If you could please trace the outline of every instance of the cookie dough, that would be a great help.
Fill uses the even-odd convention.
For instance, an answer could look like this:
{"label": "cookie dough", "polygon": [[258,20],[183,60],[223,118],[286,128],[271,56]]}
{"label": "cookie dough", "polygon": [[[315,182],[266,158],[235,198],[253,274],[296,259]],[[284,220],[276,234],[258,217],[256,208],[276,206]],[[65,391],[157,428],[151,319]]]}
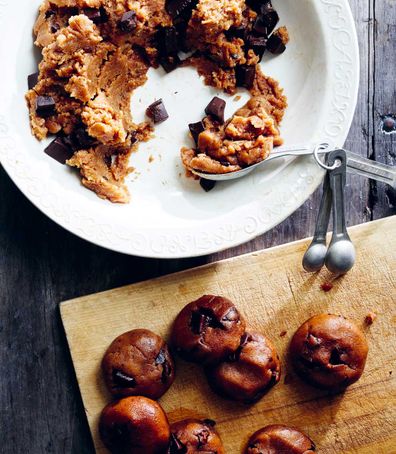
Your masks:
{"label": "cookie dough", "polygon": [[306,321],[295,333],[290,344],[290,355],[295,369],[302,379],[317,387],[336,391],[344,388],[359,380],[364,370],[368,351],[368,345],[364,333],[351,321],[341,316],[328,314],[319,314]]}
{"label": "cookie dough", "polygon": [[[244,114],[237,113],[231,121],[238,124],[238,117],[258,116],[252,120],[264,122],[270,126],[264,130],[261,123],[252,138],[242,139],[207,121],[207,128],[219,137],[222,142],[207,154],[203,135],[202,151],[183,151],[183,161],[187,169],[196,164],[211,171],[223,171],[225,161],[229,167],[227,171],[251,164],[265,158],[272,145],[281,143],[278,127],[287,104],[286,99],[276,82],[262,74],[258,64],[262,54],[268,28],[257,29],[256,22],[261,22],[267,17],[248,6],[244,0],[59,0],[43,0],[34,28],[35,44],[41,49],[42,55],[38,78],[30,78],[31,87],[26,95],[32,132],[39,140],[55,134],[61,142],[61,147],[70,149],[71,156],[67,164],[80,170],[82,183],[100,197],[116,203],[128,203],[130,196],[125,180],[133,169],[129,164],[131,153],[137,150],[139,143],[150,139],[153,134],[152,122],[134,123],[131,114],[131,97],[134,90],[146,83],[148,68],[162,65],[167,72],[181,64],[179,54],[181,50],[192,52],[192,56],[184,61],[183,65],[195,65],[207,83],[230,93],[235,92],[238,85],[238,74],[248,74],[248,80],[244,75],[240,87],[252,82],[249,88],[256,104],[260,104],[260,109],[246,106]],[[216,160],[216,155],[226,154],[226,161]],[[77,131],[82,131],[83,141]],[[245,129],[241,124],[236,129]]]}
{"label": "cookie dough", "polygon": [[169,446],[170,436],[170,428],[166,414],[160,405],[156,402],[141,396],[134,396],[124,398],[108,405],[102,411],[99,422],[99,433],[104,444],[113,454],[162,454],[166,453]]}
{"label": "cookie dough", "polygon": [[138,329],[124,333],[116,338],[108,348],[102,361],[102,368],[104,377],[108,390],[115,396],[141,395],[153,399],[158,399],[167,391],[174,381],[175,366],[167,344],[160,336],[148,330],[142,329]]}
{"label": "cookie dough", "polygon": [[271,341],[261,334],[252,332],[254,333],[247,333],[242,337],[241,344],[238,350],[225,361],[206,370],[209,385],[219,394],[230,399],[247,403],[252,403],[257,401],[263,397],[275,384],[279,382],[281,370],[279,358]]}
{"label": "cookie dough", "polygon": [[289,427],[282,425],[270,425],[259,430],[251,436],[245,451],[245,454],[310,454],[316,452],[316,448],[314,442],[305,434],[298,429]]}
{"label": "cookie dough", "polygon": [[238,349],[241,338],[245,332],[245,322],[235,306],[231,301],[221,296],[205,295],[197,300],[187,305],[178,315],[173,325],[171,337],[171,343],[179,355],[186,360],[192,362],[208,364],[213,364],[224,359]]}
{"label": "cookie dough", "polygon": [[214,421],[208,420],[203,421],[196,419],[187,419],[175,423],[171,425],[171,440],[168,454],[196,454],[200,453],[205,454],[213,453],[218,454],[225,454],[222,442],[217,432],[214,427]]}

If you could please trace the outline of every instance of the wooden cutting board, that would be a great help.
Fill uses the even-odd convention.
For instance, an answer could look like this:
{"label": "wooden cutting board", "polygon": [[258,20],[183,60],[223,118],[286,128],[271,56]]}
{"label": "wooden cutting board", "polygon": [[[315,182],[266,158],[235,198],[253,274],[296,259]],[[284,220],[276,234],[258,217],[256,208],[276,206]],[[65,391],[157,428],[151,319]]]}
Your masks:
{"label": "wooden cutting board", "polygon": [[[165,277],[62,303],[61,313],[89,423],[97,452],[107,453],[98,436],[97,425],[99,414],[110,398],[104,387],[100,371],[101,358],[110,342],[121,333],[136,328],[148,328],[166,337],[173,320],[184,305],[206,293],[224,295],[233,300],[246,318],[251,329],[261,331],[273,339],[282,360],[283,372],[280,383],[255,406],[247,406],[223,400],[211,392],[199,367],[177,360],[177,381],[160,401],[172,422],[187,417],[214,418],[228,454],[240,454],[249,434],[267,424],[282,423],[299,427],[310,435],[317,444],[320,453],[332,453],[387,454],[396,453],[396,249],[396,217],[351,228],[350,233],[359,254],[356,265],[349,274],[333,281],[333,289],[326,293],[321,288],[321,284],[332,281],[331,276],[324,270],[318,274],[308,274],[301,268],[301,259],[309,241],[305,240],[227,260]],[[293,373],[286,359],[287,346],[294,331],[309,317],[322,312],[341,314],[354,319],[366,332],[370,347],[365,373],[360,381],[341,394],[332,396],[305,385]],[[372,326],[365,325],[364,318],[371,311],[378,315]]]}

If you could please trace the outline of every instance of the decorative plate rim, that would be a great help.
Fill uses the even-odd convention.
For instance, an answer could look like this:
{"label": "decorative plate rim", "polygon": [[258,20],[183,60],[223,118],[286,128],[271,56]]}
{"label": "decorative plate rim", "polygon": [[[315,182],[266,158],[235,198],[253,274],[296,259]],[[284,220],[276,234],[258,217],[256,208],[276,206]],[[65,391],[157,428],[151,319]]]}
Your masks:
{"label": "decorative plate rim", "polygon": [[[202,256],[240,245],[257,237],[279,224],[303,204],[318,187],[323,177],[323,171],[308,159],[298,175],[298,180],[283,193],[278,194],[276,203],[270,207],[260,206],[256,214],[247,216],[237,224],[225,224],[215,231],[211,231],[187,228],[176,233],[167,231],[148,233],[141,229],[133,232],[120,230],[118,226],[108,221],[101,223],[75,207],[70,206],[55,193],[48,193],[45,182],[29,173],[29,165],[23,161],[23,150],[17,148],[17,135],[12,133],[6,116],[0,112],[0,162],[12,180],[27,198],[42,212],[62,227],[81,238],[99,246],[118,252],[141,257],[170,259]],[[328,50],[334,73],[332,75],[334,83],[332,88],[331,111],[333,121],[325,125],[321,137],[341,147],[345,141],[352,122],[358,96],[360,63],[357,34],[353,17],[348,0],[319,0],[320,7],[326,20],[326,29],[323,30],[330,45]],[[2,19],[9,0],[2,0],[0,4],[0,25]]]}

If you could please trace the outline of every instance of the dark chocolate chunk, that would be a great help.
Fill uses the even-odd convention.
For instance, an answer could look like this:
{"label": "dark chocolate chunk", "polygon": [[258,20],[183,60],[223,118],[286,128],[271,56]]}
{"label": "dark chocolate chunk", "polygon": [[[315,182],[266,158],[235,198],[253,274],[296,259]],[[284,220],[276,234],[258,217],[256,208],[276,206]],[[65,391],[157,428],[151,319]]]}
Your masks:
{"label": "dark chocolate chunk", "polygon": [[192,313],[191,320],[191,329],[194,334],[198,335],[202,334],[205,329],[205,327],[209,325],[209,319],[206,315],[201,312],[197,311],[196,311]]}
{"label": "dark chocolate chunk", "polygon": [[183,51],[183,52],[187,53],[191,50],[187,42],[187,32],[188,22],[184,22],[182,21],[174,25],[177,31],[178,43],[179,50]]}
{"label": "dark chocolate chunk", "polygon": [[116,387],[127,388],[132,388],[136,387],[136,380],[132,377],[129,376],[125,374],[119,370],[114,369],[112,374],[113,382],[116,386]]}
{"label": "dark chocolate chunk", "polygon": [[224,100],[218,97],[214,97],[208,105],[205,110],[206,115],[210,115],[213,117],[222,124],[224,123],[224,114],[226,103]]}
{"label": "dark chocolate chunk", "polygon": [[164,27],[159,30],[158,35],[158,41],[160,52],[165,56],[177,54],[179,50],[178,35],[176,27]]}
{"label": "dark chocolate chunk", "polygon": [[244,87],[248,89],[252,88],[255,79],[256,71],[256,67],[254,66],[242,65],[235,67],[236,85],[239,87]]}
{"label": "dark chocolate chunk", "polygon": [[40,117],[45,118],[50,117],[50,116],[55,114],[55,100],[50,96],[38,96],[36,102],[36,114]]}
{"label": "dark chocolate chunk", "polygon": [[247,30],[246,28],[242,26],[237,26],[239,27],[232,27],[228,30],[224,32],[228,40],[230,40],[234,38],[238,38],[245,39],[246,34]]}
{"label": "dark chocolate chunk", "polygon": [[169,450],[169,454],[186,454],[187,452],[187,447],[177,438],[175,434],[171,433],[170,443]]}
{"label": "dark chocolate chunk", "polygon": [[79,127],[81,128],[78,128],[72,133],[70,137],[75,148],[79,150],[83,149],[87,149],[91,147],[95,141],[87,132],[83,127]]}
{"label": "dark chocolate chunk", "polygon": [[47,19],[55,15],[57,13],[53,10],[48,10],[47,12],[46,10],[45,17]]}
{"label": "dark chocolate chunk", "polygon": [[215,427],[216,425],[216,421],[215,421],[211,419],[205,419],[204,418],[203,423],[212,427]]}
{"label": "dark chocolate chunk", "polygon": [[166,0],[166,9],[169,14],[174,20],[179,18],[188,19],[191,15],[192,11],[195,7],[198,1],[199,0]]}
{"label": "dark chocolate chunk", "polygon": [[37,84],[38,82],[39,74],[37,71],[36,73],[30,74],[28,77],[28,86],[29,90],[33,89]]}
{"label": "dark chocolate chunk", "polygon": [[264,35],[269,36],[275,28],[276,25],[279,21],[279,16],[277,12],[271,7],[262,8],[262,12],[258,17],[252,29],[257,33]]}
{"label": "dark chocolate chunk", "polygon": [[200,121],[196,123],[189,124],[189,129],[193,138],[196,143],[197,144],[198,144],[198,140],[199,134],[205,130],[205,127],[202,121]]}
{"label": "dark chocolate chunk", "polygon": [[62,164],[65,164],[67,160],[71,158],[73,154],[73,150],[64,142],[62,138],[58,137],[54,141],[50,143],[44,151],[46,154]]}
{"label": "dark chocolate chunk", "polygon": [[263,55],[267,47],[267,37],[263,36],[258,37],[251,34],[246,37],[245,42],[247,48],[253,50],[255,54],[259,57],[259,61],[261,61]]}
{"label": "dark chocolate chunk", "polygon": [[268,40],[267,43],[267,47],[268,51],[274,54],[282,54],[286,49],[286,47],[282,40],[280,36],[276,34],[272,34]]}
{"label": "dark chocolate chunk", "polygon": [[246,4],[252,9],[257,12],[259,12],[261,8],[267,6],[272,7],[272,4],[270,0],[246,0]]}
{"label": "dark chocolate chunk", "polygon": [[56,32],[60,30],[60,25],[57,23],[53,23],[50,28],[51,32],[51,33],[55,34]]}
{"label": "dark chocolate chunk", "polygon": [[133,31],[137,26],[136,12],[132,10],[123,14],[122,18],[119,20],[118,24],[118,28],[124,33],[128,33]]}
{"label": "dark chocolate chunk", "polygon": [[162,383],[167,383],[168,380],[171,375],[172,371],[172,369],[168,362],[166,361],[165,361],[162,366],[163,368],[161,376],[161,379]]}
{"label": "dark chocolate chunk", "polygon": [[200,181],[200,186],[207,192],[211,191],[215,186],[216,185],[216,181],[204,179],[205,178],[201,178]]}
{"label": "dark chocolate chunk", "polygon": [[167,73],[169,73],[176,69],[179,65],[180,64],[180,60],[178,56],[174,55],[175,56],[171,56],[160,58],[159,62],[160,64]]}
{"label": "dark chocolate chunk", "polygon": [[84,8],[82,11],[84,15],[86,15],[90,20],[96,24],[102,23],[102,17],[101,10],[96,8]]}
{"label": "dark chocolate chunk", "polygon": [[152,119],[155,124],[163,122],[169,118],[169,116],[163,103],[162,99],[159,99],[159,100],[155,102],[148,107],[146,111],[147,116]]}

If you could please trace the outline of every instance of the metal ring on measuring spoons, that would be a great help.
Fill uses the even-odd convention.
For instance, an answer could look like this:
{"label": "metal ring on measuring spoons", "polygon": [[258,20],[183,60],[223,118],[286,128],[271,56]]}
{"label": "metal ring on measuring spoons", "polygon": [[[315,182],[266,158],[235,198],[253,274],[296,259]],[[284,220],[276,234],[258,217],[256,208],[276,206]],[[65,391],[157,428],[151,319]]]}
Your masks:
{"label": "metal ring on measuring spoons", "polygon": [[316,161],[319,166],[323,169],[329,171],[333,170],[337,168],[342,164],[340,160],[337,159],[332,166],[328,166],[321,161],[319,157],[319,151],[327,149],[330,145],[327,143],[320,143],[314,148],[314,152],[313,154]]}

